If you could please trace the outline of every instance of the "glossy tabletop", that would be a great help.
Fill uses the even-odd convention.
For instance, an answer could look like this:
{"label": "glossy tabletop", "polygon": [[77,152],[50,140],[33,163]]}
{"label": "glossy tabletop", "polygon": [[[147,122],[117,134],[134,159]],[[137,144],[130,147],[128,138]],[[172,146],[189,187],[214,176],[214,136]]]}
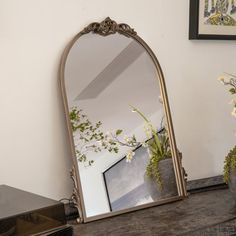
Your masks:
{"label": "glossy tabletop", "polygon": [[24,191],[11,187],[4,185],[0,185],[0,235],[18,236],[39,235],[46,235],[45,232],[54,231],[58,229],[65,228],[66,221],[65,217],[64,204],[57,201]]}
{"label": "glossy tabletop", "polygon": [[0,185],[0,221],[3,219],[21,214],[23,214],[34,211],[44,208],[55,206],[59,204],[62,204],[57,201],[53,200],[34,194],[24,191],[11,187],[4,185]]}

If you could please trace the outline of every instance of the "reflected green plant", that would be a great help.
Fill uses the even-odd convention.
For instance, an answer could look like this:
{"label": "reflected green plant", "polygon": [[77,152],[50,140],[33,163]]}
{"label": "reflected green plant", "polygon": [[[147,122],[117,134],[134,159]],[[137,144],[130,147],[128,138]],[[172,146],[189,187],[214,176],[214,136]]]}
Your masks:
{"label": "reflected green plant", "polygon": [[[137,113],[144,121],[144,131],[146,135],[146,141],[142,142],[138,141],[135,135],[128,136],[123,134],[123,129],[118,129],[114,132],[107,132],[105,135],[102,129],[102,123],[103,122],[99,121],[94,124],[89,120],[88,116],[84,114],[82,110],[75,107],[72,108],[70,112],[70,120],[74,138],[76,154],[78,161],[83,163],[87,166],[91,166],[94,162],[94,160],[89,160],[87,156],[89,152],[93,152],[97,153],[103,151],[101,150],[106,150],[111,153],[119,153],[119,146],[125,146],[130,148],[126,155],[126,161],[131,162],[135,153],[135,149],[141,146],[147,149],[149,157],[149,161],[146,168],[146,175],[154,180],[157,184],[160,190],[164,187],[163,186],[161,175],[159,168],[160,161],[171,157],[171,151],[169,143],[169,138],[167,133],[166,128],[163,128],[161,133],[158,134],[156,129],[147,117],[139,110],[132,106],[132,112]],[[123,136],[123,139],[120,137]]]}
{"label": "reflected green plant", "polygon": [[90,121],[87,115],[83,114],[82,109],[78,109],[77,107],[73,107],[70,112],[69,116],[73,133],[75,145],[75,150],[78,161],[84,163],[86,167],[86,165],[91,166],[94,162],[94,160],[88,160],[87,156],[89,152],[93,152],[97,153],[103,151],[101,150],[106,150],[111,153],[118,153],[119,149],[117,143],[110,139],[108,134],[104,134],[102,130],[102,123],[103,122],[99,121],[94,124]]}
{"label": "reflected green plant", "polygon": [[118,135],[116,134],[111,137],[122,146],[126,146],[132,148],[128,152],[126,156],[127,162],[131,162],[135,153],[134,149],[135,149],[142,145],[143,147],[147,149],[149,156],[149,161],[146,168],[146,175],[150,178],[154,179],[158,186],[161,191],[163,188],[163,184],[161,174],[159,168],[160,161],[165,160],[163,159],[171,158],[171,151],[169,142],[169,138],[165,127],[162,132],[158,134],[157,130],[148,118],[139,110],[132,106],[132,112],[136,112],[144,121],[144,130],[146,135],[147,141],[143,142],[137,141],[135,134],[129,137],[125,136],[123,142],[118,136],[122,134],[122,130],[119,130]]}

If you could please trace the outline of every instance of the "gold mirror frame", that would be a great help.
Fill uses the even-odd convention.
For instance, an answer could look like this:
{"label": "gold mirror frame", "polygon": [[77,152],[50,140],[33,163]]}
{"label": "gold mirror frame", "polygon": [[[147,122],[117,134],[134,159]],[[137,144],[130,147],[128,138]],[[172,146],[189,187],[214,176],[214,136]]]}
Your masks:
{"label": "gold mirror frame", "polygon": [[[100,23],[95,22],[90,24],[86,27],[73,38],[67,46],[64,51],[61,60],[59,74],[59,80],[62,93],[63,100],[68,131],[73,164],[72,168],[70,172],[74,185],[72,196],[73,203],[77,208],[79,213],[79,217],[77,220],[79,223],[92,221],[117,215],[121,214],[167,203],[175,201],[180,200],[187,196],[186,185],[185,172],[181,164],[181,159],[176,146],[176,142],[173,127],[171,115],[169,105],[164,77],[161,67],[155,55],[148,45],[137,34],[129,25],[123,23],[119,24],[107,17],[105,20]],[[73,136],[69,116],[69,110],[66,93],[65,86],[65,81],[64,74],[66,61],[70,50],[76,41],[82,36],[91,32],[103,36],[107,36],[111,34],[119,33],[127,37],[130,37],[137,41],[147,52],[150,56],[156,68],[157,76],[160,86],[161,93],[163,100],[164,111],[166,116],[167,128],[168,134],[170,138],[170,143],[175,174],[178,192],[178,196],[146,204],[115,212],[112,212],[90,217],[87,217],[86,214],[82,191],[77,160],[75,152]]]}

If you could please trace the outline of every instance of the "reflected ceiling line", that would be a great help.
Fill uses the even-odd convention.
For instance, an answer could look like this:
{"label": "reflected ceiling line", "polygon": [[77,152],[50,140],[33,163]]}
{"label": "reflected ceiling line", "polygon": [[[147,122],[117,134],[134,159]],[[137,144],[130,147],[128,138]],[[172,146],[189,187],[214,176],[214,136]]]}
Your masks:
{"label": "reflected ceiling line", "polygon": [[146,50],[135,41],[130,42],[128,46],[123,49],[102,71],[93,79],[91,83],[88,84],[75,99],[75,101],[78,100],[93,99],[95,98],[107,87],[128,67]]}

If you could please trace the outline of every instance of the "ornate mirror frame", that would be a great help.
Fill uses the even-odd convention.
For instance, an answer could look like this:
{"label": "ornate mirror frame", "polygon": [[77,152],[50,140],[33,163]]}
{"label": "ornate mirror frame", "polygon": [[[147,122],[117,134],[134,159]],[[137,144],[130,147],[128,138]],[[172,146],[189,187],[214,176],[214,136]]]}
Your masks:
{"label": "ornate mirror frame", "polygon": [[[61,60],[59,72],[59,78],[62,94],[69,137],[71,153],[72,155],[73,164],[72,168],[70,172],[74,185],[72,197],[73,202],[77,208],[79,212],[79,218],[76,220],[81,223],[83,222],[87,222],[96,220],[121,214],[128,212],[137,210],[149,207],[163,204],[175,201],[180,200],[187,196],[186,188],[186,184],[185,173],[183,168],[181,164],[181,159],[176,146],[176,142],[173,127],[171,115],[169,105],[164,77],[161,67],[155,55],[148,45],[137,34],[129,25],[123,23],[119,24],[107,17],[105,20],[100,23],[95,22],[90,24],[86,27],[73,38],[67,46],[64,51]],[[96,216],[88,217],[86,215],[84,202],[78,166],[74,145],[73,137],[69,115],[69,109],[67,101],[67,97],[65,87],[65,80],[64,76],[65,68],[66,61],[70,50],[76,41],[82,36],[91,32],[103,36],[107,36],[111,34],[119,33],[127,37],[130,37],[137,41],[147,52],[150,56],[156,68],[157,78],[159,82],[160,86],[161,93],[163,101],[164,110],[166,117],[167,127],[167,131],[170,138],[170,143],[177,186],[179,196],[177,196],[155,202],[146,204],[115,212],[112,212]]]}

